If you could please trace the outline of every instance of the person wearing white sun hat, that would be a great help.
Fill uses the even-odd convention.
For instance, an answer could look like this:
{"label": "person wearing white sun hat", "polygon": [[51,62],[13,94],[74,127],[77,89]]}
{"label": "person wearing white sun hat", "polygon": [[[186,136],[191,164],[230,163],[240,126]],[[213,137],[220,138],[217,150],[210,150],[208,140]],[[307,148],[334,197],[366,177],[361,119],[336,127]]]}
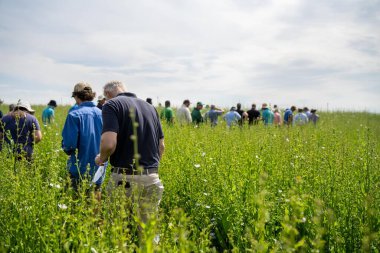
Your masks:
{"label": "person wearing white sun hat", "polygon": [[[30,104],[26,101],[19,100],[12,112],[9,113],[3,117],[0,121],[0,151],[3,147],[3,145],[9,145],[10,149],[8,150],[13,150],[14,154],[17,158],[17,160],[21,160],[24,158],[31,163],[34,146],[34,144],[40,142],[42,138],[42,134],[41,132],[39,123],[35,116],[31,115],[35,112],[31,107]],[[11,133],[9,135],[4,133]],[[2,143],[4,139],[5,143]]]}

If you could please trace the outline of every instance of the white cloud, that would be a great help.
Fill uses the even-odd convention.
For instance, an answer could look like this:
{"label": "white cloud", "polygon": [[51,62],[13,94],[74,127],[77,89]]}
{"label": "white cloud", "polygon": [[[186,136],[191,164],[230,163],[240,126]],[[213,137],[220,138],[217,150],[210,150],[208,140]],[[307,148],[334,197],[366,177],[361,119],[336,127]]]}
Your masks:
{"label": "white cloud", "polygon": [[269,102],[287,106],[294,104],[324,105],[330,102],[338,107],[379,108],[378,94],[380,59],[379,5],[375,2],[345,1],[323,1],[313,2],[296,0],[280,1],[246,1],[242,0],[204,1],[114,1],[110,4],[102,1],[75,1],[55,2],[42,0],[37,2],[21,1],[2,2],[0,10],[0,51],[2,58],[0,65],[0,87],[6,85],[17,85],[26,91],[33,91],[33,102],[42,103],[50,96],[66,98],[69,102],[72,86],[79,81],[84,80],[93,83],[99,93],[105,81],[117,79],[124,81],[131,91],[135,91],[140,96],[158,98],[162,102],[168,98],[177,106],[186,98],[228,106],[239,101],[247,106],[253,102]]}

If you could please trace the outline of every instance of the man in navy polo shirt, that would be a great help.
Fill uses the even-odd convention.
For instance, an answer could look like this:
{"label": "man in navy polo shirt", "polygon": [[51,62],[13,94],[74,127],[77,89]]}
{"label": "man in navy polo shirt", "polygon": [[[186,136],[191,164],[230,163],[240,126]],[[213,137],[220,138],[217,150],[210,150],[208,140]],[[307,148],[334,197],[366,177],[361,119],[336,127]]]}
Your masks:
{"label": "man in navy polo shirt", "polygon": [[[82,179],[86,177],[91,180],[95,174],[98,168],[94,160],[99,151],[100,140],[102,128],[102,118],[101,111],[92,101],[96,94],[93,92],[90,84],[81,82],[75,85],[72,95],[76,102],[77,108],[69,111],[62,133],[62,148],[66,154],[70,155],[70,157],[67,164],[73,188],[77,190]],[[95,183],[96,185],[96,190],[99,190],[104,178],[105,172]],[[96,196],[100,197],[100,192],[98,191]]]}
{"label": "man in navy polo shirt", "polygon": [[[133,202],[136,197],[141,211],[139,215],[143,222],[147,221],[148,215],[153,213],[158,206],[161,199],[164,188],[159,178],[158,172],[159,162],[164,151],[164,137],[159,117],[156,110],[152,105],[141,99],[137,98],[135,94],[127,92],[125,86],[120,81],[114,81],[107,83],[104,87],[104,96],[108,99],[102,108],[103,126],[99,155],[95,159],[97,165],[101,165],[109,159],[112,166],[112,172],[110,181],[108,187],[110,189],[124,185],[126,189],[126,195],[132,197]],[[137,188],[137,194],[131,194],[136,192],[133,190]]]}

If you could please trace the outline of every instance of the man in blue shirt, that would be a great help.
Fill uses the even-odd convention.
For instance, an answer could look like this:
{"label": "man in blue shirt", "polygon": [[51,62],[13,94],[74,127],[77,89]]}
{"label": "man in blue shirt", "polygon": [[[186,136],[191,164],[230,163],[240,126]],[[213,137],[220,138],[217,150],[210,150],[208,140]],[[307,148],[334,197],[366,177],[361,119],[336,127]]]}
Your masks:
{"label": "man in blue shirt", "polygon": [[224,111],[215,107],[215,105],[211,105],[210,108],[210,109],[206,114],[205,116],[206,122],[209,118],[211,122],[211,126],[214,127],[218,124],[218,116],[222,115]]}
{"label": "man in blue shirt", "polygon": [[[98,168],[94,160],[99,151],[101,132],[102,134],[102,115],[101,111],[92,101],[96,94],[92,90],[90,84],[86,83],[79,83],[75,85],[72,95],[78,106],[76,110],[71,110],[68,114],[62,133],[62,148],[66,154],[70,155],[67,166],[68,167],[73,188],[77,190],[79,184],[83,178],[92,179]],[[104,179],[104,173],[95,184],[98,191]]]}
{"label": "man in blue shirt", "polygon": [[238,122],[241,118],[240,114],[237,112],[236,111],[236,107],[232,106],[234,107],[231,107],[230,111],[228,112],[224,115],[224,119],[226,120],[228,128],[229,127],[230,127]]}
{"label": "man in blue shirt", "polygon": [[293,119],[293,114],[296,109],[296,106],[291,106],[290,110],[288,107],[285,111],[284,116],[284,125],[288,125],[288,126],[292,125]]}
{"label": "man in blue shirt", "polygon": [[42,120],[44,125],[46,126],[46,125],[51,123],[55,121],[54,120],[55,115],[54,110],[57,106],[57,104],[55,100],[50,100],[48,104],[47,108],[44,109],[42,115]]}
{"label": "man in blue shirt", "polygon": [[308,122],[308,118],[306,114],[304,112],[302,108],[300,108],[299,107],[298,112],[295,116],[293,121],[293,125],[301,126],[307,124]]}

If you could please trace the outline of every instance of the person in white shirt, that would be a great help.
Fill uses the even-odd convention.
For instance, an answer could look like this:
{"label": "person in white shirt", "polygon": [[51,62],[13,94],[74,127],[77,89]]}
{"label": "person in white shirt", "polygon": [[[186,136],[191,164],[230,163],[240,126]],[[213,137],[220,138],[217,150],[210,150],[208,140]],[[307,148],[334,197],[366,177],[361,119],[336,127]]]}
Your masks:
{"label": "person in white shirt", "polygon": [[190,106],[190,102],[187,98],[183,103],[181,107],[177,111],[177,119],[181,126],[182,125],[186,125],[191,123],[192,121],[191,115],[189,107]]}

